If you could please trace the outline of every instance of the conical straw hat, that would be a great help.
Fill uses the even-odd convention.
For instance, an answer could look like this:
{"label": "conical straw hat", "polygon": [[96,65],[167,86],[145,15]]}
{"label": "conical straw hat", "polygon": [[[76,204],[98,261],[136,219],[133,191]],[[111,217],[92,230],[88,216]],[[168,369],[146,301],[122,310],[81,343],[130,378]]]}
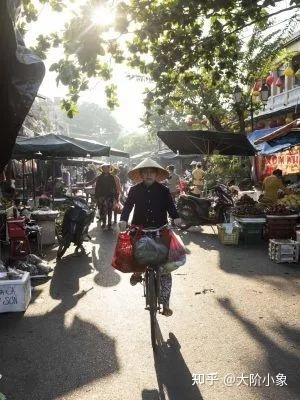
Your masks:
{"label": "conical straw hat", "polygon": [[141,169],[146,168],[154,168],[158,170],[158,173],[156,179],[158,181],[162,181],[168,178],[169,174],[169,172],[152,159],[148,158],[144,160],[135,167],[130,171],[128,173],[128,177],[133,181],[137,183],[142,181],[141,173]]}

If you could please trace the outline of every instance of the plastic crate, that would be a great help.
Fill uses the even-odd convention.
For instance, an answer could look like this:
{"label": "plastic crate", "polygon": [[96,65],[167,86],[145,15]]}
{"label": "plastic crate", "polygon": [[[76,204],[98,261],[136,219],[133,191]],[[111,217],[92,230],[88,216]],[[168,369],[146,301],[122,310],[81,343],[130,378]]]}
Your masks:
{"label": "plastic crate", "polygon": [[0,280],[0,313],[11,312],[21,312],[26,310],[30,301],[31,297],[31,285],[29,272],[25,272],[22,279],[14,280]]}
{"label": "plastic crate", "polygon": [[[217,225],[218,233],[218,237],[221,243],[225,245],[238,245],[239,241],[239,237],[240,229],[239,227],[234,226],[230,223],[231,224],[219,224]],[[226,232],[226,228],[230,225],[230,229],[232,229],[231,233]]]}
{"label": "plastic crate", "polygon": [[21,217],[19,218],[11,218],[7,219],[7,229],[8,237],[9,239],[18,238],[23,238],[27,235],[26,234],[25,218]]}
{"label": "plastic crate", "polygon": [[245,244],[255,244],[261,242],[263,237],[263,228],[265,224],[265,222],[240,222],[239,220],[239,224],[241,228],[241,238],[244,240]]}
{"label": "plastic crate", "polygon": [[287,239],[289,240],[283,240],[271,239],[269,242],[269,256],[271,260],[277,263],[294,263],[298,262],[299,258],[299,242],[293,240]]}
{"label": "plastic crate", "polygon": [[291,239],[295,240],[296,236],[297,218],[293,217],[283,216],[282,217],[278,216],[275,217],[269,216],[267,218],[267,223],[265,229],[265,235],[266,239]]}

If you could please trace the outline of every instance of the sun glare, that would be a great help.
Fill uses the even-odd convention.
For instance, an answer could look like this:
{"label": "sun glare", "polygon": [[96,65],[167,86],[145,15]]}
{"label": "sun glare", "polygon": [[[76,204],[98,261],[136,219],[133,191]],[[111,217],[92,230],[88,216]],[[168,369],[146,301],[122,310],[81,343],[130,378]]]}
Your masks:
{"label": "sun glare", "polygon": [[99,7],[94,10],[92,14],[92,18],[91,18],[93,23],[99,25],[108,26],[113,24],[115,19],[114,11],[111,9],[103,7]]}

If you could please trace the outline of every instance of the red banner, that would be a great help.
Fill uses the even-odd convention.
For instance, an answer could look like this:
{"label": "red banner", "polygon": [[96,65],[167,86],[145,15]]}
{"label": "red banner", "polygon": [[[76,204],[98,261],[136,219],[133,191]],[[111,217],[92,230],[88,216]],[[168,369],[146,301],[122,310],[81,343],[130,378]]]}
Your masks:
{"label": "red banner", "polygon": [[255,164],[256,174],[258,181],[262,181],[265,177],[271,175],[275,169],[280,169],[283,171],[283,175],[295,174],[300,173],[300,146],[296,146],[289,150],[276,154],[269,156],[263,156],[255,157]]}

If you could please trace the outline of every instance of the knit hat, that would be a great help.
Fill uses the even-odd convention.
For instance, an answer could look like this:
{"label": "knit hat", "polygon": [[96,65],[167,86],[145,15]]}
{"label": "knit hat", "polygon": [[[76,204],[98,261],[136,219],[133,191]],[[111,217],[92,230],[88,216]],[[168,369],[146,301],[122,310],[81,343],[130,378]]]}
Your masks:
{"label": "knit hat", "polygon": [[148,158],[144,160],[128,172],[128,177],[133,181],[137,183],[142,181],[141,170],[145,168],[154,168],[158,171],[156,179],[158,181],[162,181],[168,178],[169,176],[169,172],[152,159]]}

